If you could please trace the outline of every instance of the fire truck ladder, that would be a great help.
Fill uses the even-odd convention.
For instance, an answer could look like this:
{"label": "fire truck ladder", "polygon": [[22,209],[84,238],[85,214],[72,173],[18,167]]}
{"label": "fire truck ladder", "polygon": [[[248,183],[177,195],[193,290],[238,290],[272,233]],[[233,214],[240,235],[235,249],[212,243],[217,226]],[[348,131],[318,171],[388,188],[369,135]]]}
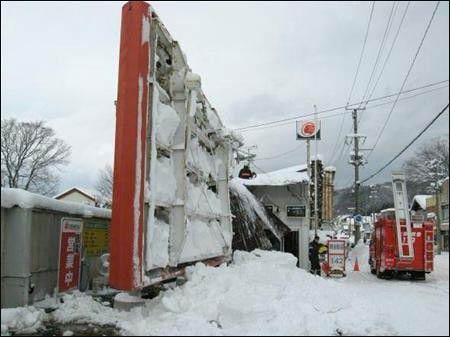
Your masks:
{"label": "fire truck ladder", "polygon": [[412,241],[412,236],[411,223],[409,213],[405,177],[404,173],[392,173],[392,179],[394,200],[396,220],[396,229],[398,246],[399,258],[402,259],[410,259],[414,258],[414,251]]}

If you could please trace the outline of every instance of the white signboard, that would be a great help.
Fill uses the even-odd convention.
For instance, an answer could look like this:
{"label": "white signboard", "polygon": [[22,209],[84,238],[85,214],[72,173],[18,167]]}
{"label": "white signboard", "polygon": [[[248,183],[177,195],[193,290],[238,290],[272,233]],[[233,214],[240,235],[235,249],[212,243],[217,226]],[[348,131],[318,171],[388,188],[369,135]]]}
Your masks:
{"label": "white signboard", "polygon": [[337,271],[341,272],[345,272],[345,254],[346,244],[345,240],[328,240],[328,264],[329,272],[332,273]]}

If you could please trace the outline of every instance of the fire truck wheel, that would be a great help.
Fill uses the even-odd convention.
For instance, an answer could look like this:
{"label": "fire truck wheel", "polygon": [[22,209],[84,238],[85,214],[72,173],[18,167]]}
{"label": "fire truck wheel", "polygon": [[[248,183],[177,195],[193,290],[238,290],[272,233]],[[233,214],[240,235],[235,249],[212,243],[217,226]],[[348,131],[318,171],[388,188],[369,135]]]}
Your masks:
{"label": "fire truck wheel", "polygon": [[376,273],[376,275],[378,279],[383,279],[384,277],[384,273],[380,272],[377,268]]}
{"label": "fire truck wheel", "polygon": [[415,280],[424,280],[426,279],[425,274],[425,272],[419,271],[415,271],[417,272],[412,272],[412,278]]}
{"label": "fire truck wheel", "polygon": [[384,278],[387,279],[393,279],[394,275],[394,272],[392,271],[385,271],[384,274]]}

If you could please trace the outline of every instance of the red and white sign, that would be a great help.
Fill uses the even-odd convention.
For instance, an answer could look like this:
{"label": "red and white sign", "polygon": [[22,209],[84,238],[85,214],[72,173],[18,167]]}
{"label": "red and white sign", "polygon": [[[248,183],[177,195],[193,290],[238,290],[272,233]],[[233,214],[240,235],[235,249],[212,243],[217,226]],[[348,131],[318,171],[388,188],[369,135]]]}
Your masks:
{"label": "red and white sign", "polygon": [[310,121],[297,121],[296,124],[296,129],[297,139],[313,139],[315,138],[320,139],[320,130],[321,128],[320,121],[308,120]]}
{"label": "red and white sign", "polygon": [[339,274],[344,275],[345,273],[346,245],[346,240],[338,240],[334,239],[332,240],[328,240],[328,274]]}
{"label": "red and white sign", "polygon": [[81,219],[69,218],[62,218],[61,223],[60,245],[59,254],[58,279],[58,292],[65,292],[78,289],[80,280],[81,255],[82,247],[82,229],[83,223]]}

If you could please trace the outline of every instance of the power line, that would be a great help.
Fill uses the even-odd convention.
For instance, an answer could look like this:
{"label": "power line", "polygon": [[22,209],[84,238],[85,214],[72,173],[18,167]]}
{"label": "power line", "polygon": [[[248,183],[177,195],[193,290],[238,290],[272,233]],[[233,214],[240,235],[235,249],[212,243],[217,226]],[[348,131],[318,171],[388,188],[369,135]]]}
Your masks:
{"label": "power line", "polygon": [[[244,131],[262,126],[280,123],[281,122],[290,121],[314,115],[314,112],[302,115],[298,115],[294,117],[290,117],[282,119],[260,123],[237,128],[233,129],[235,131]],[[392,97],[423,89],[434,86],[444,83],[449,82],[449,78],[445,80],[436,82],[425,85],[411,89],[390,94],[371,99],[366,101],[368,103],[381,100]],[[362,102],[356,102],[348,105],[344,105],[323,110],[316,112],[319,114],[321,114],[338,110],[343,109],[347,107],[356,106]]]}
{"label": "power line", "polygon": [[351,98],[359,71],[364,52],[369,32],[374,10],[375,5],[375,1],[372,1],[372,3],[370,15],[366,31],[363,45],[358,63],[356,72],[354,77],[352,86],[347,101],[347,106]]}
{"label": "power line", "polygon": [[274,159],[278,158],[293,152],[297,150],[301,147],[303,146],[303,144],[295,147],[295,148],[278,155],[272,156],[271,157],[259,158],[255,159],[255,161],[265,160]]}
{"label": "power line", "polygon": [[[278,158],[298,150],[298,149],[304,145],[299,145],[292,149],[283,153],[269,157],[259,158],[253,159],[256,161],[274,159]],[[401,101],[409,99],[442,89],[448,88],[448,84],[447,86],[431,89],[427,91],[406,97],[399,99]],[[321,118],[324,119],[331,118],[353,113],[350,111],[346,111],[344,112],[338,113],[331,115],[326,116]],[[389,104],[393,102],[393,100],[368,107],[367,109],[371,109]],[[338,159],[342,157],[346,143],[341,143],[342,145],[339,151],[339,156],[336,158]],[[265,127],[267,128],[274,127],[278,126],[291,125],[291,122],[275,125]],[[259,128],[258,130],[265,129],[263,128]],[[334,161],[331,165],[335,165]],[[329,162],[332,162],[331,158]]]}
{"label": "power line", "polygon": [[392,5],[392,6],[388,20],[386,26],[382,40],[373,67],[363,96],[361,100],[364,101],[365,98],[369,91],[370,85],[381,57],[387,38],[389,32],[392,24],[392,19],[394,11],[395,6],[397,2],[394,1]]}
{"label": "power line", "polygon": [[[407,81],[416,61],[416,60],[428,33],[428,32],[440,3],[440,1],[438,1],[435,7],[432,15],[429,21],[423,36],[417,49],[413,59],[399,91],[400,92],[402,91]],[[398,99],[400,95],[397,95],[393,105],[387,117],[381,130],[378,135],[374,145],[366,157],[368,158],[370,157],[377,145],[389,121],[393,111],[396,106]]]}
{"label": "power line", "polygon": [[[365,49],[368,37],[368,35],[373,16],[375,4],[375,1],[372,1],[372,4],[369,19],[367,26],[363,44],[360,55],[355,74],[349,95],[347,101],[347,105],[348,105],[351,99],[354,89],[358,75],[361,63]],[[332,157],[330,161],[332,161],[335,155],[336,148],[338,143],[341,136],[345,118],[345,113],[342,117],[342,118],[335,146],[332,152]]]}
{"label": "power line", "polygon": [[433,125],[436,120],[448,109],[449,105],[447,102],[447,105],[429,122],[426,126],[410,143],[406,146],[386,164],[374,173],[365,179],[361,181],[361,184],[371,179],[377,175],[385,169],[393,162],[405,152],[416,140],[420,138],[420,136],[426,132],[431,125]]}
{"label": "power line", "polygon": [[400,22],[393,40],[389,51],[378,77],[373,88],[372,89],[371,93],[368,98],[370,99],[373,95],[378,84],[381,78],[390,57],[393,49],[395,45],[405,18],[409,8],[410,2],[409,0],[408,2],[403,13],[403,15]]}
{"label": "power line", "polygon": [[[284,126],[288,125],[292,125],[292,120],[281,122],[277,124],[272,124],[264,125],[260,127],[241,131],[242,132],[263,130],[269,128]],[[405,97],[399,99],[398,102],[403,101],[432,92],[446,88],[449,86],[447,85],[441,87],[435,88],[429,90]],[[343,115],[350,114],[351,110],[338,113],[321,117],[321,119],[325,119]],[[370,109],[390,104],[396,100],[389,100],[389,101],[374,105],[371,105],[366,108],[366,110],[370,110]],[[448,81],[444,81],[440,83],[444,83]],[[327,113],[332,111],[322,112]],[[404,93],[407,94],[406,90]],[[339,109],[332,110],[335,111]]]}
{"label": "power line", "polygon": [[[382,52],[383,54],[385,44],[387,40],[387,37],[392,26],[393,18],[395,15],[398,2],[394,1],[390,12],[384,33],[382,39],[371,73],[365,90],[361,102],[365,99],[369,91],[370,85],[371,83],[379,62],[381,58]],[[364,109],[363,108],[359,117],[357,121],[358,128],[362,120]],[[358,109],[362,107],[362,102],[358,107]],[[335,151],[333,155],[334,158]],[[338,140],[339,142],[339,137]]]}

